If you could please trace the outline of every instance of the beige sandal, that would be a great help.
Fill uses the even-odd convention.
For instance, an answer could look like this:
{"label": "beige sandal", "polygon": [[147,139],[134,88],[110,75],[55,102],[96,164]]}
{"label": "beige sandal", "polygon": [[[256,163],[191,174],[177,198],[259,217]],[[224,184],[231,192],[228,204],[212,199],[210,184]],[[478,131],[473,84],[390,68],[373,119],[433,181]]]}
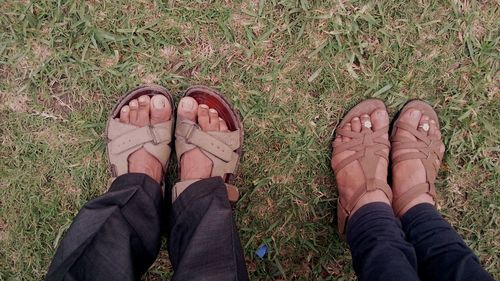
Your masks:
{"label": "beige sandal", "polygon": [[[214,109],[219,113],[219,117],[225,121],[229,129],[229,132],[222,132],[218,131],[208,132],[204,132],[196,123],[189,120],[178,120],[175,130],[175,146],[178,163],[180,163],[180,159],[183,154],[198,147],[213,162],[211,177],[220,176],[226,184],[229,201],[236,202],[239,197],[239,190],[233,185],[229,184],[238,167],[242,151],[241,147],[243,142],[243,126],[240,120],[239,113],[221,94],[214,90],[203,86],[193,86],[188,89],[183,97],[192,97],[200,104],[205,104]],[[172,188],[172,202],[190,185],[200,179],[179,182]]]}
{"label": "beige sandal", "polygon": [[[413,108],[419,110],[424,115],[429,116],[429,120],[435,120],[438,131],[440,129],[438,116],[432,107],[428,104],[422,101],[414,100],[407,103],[401,110],[398,117],[394,123],[391,135],[392,150],[391,154],[400,149],[415,149],[419,152],[411,152],[400,155],[396,157],[392,157],[392,166],[400,162],[415,159],[420,159],[425,169],[427,179],[425,183],[415,185],[403,194],[394,198],[393,206],[396,216],[400,217],[402,211],[410,202],[423,193],[428,193],[436,202],[436,196],[435,181],[442,158],[440,151],[442,141],[436,137],[424,135],[412,126],[406,123],[400,121],[400,117],[408,110]],[[409,132],[418,140],[412,140],[396,134],[396,129],[400,128]],[[439,159],[439,165],[435,162]]]}
{"label": "beige sandal", "polygon": [[174,116],[173,112],[170,119],[171,120],[158,124],[140,127],[130,124],[126,124],[119,121],[119,116],[121,108],[132,100],[144,95],[154,96],[159,94],[165,96],[170,103],[173,110],[173,100],[171,94],[163,87],[156,85],[144,85],[136,88],[124,95],[117,103],[114,107],[108,119],[105,132],[107,139],[107,151],[110,171],[113,178],[111,180],[121,175],[128,173],[128,157],[133,153],[142,148],[155,157],[162,164],[163,172],[165,172],[171,152],[170,144],[172,139]]}
{"label": "beige sandal", "polygon": [[385,181],[375,178],[376,167],[381,159],[386,159],[388,162],[388,155],[381,150],[386,149],[390,149],[390,142],[381,136],[388,133],[388,126],[375,131],[371,131],[371,123],[363,124],[361,132],[348,131],[343,129],[344,125],[350,121],[353,117],[365,114],[369,115],[374,111],[378,109],[386,110],[385,104],[381,101],[377,99],[369,99],[360,103],[350,110],[336,129],[336,134],[351,138],[351,141],[344,143],[339,143],[333,142],[333,155],[346,151],[355,151],[355,153],[343,160],[333,168],[335,174],[354,161],[358,161],[363,171],[365,182],[362,186],[357,188],[358,191],[351,200],[346,202],[346,199],[339,196],[337,206],[338,226],[339,232],[342,236],[345,235],[347,222],[356,205],[367,193],[372,192],[378,189],[384,192],[388,199],[392,202],[392,192],[390,187]]}

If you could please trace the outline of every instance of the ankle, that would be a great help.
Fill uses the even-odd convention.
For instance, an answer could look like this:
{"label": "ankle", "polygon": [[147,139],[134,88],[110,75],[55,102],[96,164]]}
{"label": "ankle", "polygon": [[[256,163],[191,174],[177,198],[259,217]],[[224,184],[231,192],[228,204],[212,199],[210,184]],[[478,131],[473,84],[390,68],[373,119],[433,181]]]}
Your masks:
{"label": "ankle", "polygon": [[385,193],[380,190],[376,190],[367,193],[361,198],[355,206],[351,214],[351,216],[359,209],[364,206],[368,204],[378,202],[388,204],[386,205],[391,206],[391,203],[385,194]]}
{"label": "ankle", "polygon": [[399,214],[395,214],[399,217],[402,217],[408,211],[415,206],[423,203],[427,203],[433,205],[435,205],[435,202],[433,198],[429,194],[425,193],[420,195],[411,201],[401,210]]}
{"label": "ankle", "polygon": [[132,173],[139,173],[146,174],[157,182],[160,183],[162,178],[162,167],[160,163],[155,159],[157,163],[140,162],[136,162],[136,161],[129,163],[129,172]]}

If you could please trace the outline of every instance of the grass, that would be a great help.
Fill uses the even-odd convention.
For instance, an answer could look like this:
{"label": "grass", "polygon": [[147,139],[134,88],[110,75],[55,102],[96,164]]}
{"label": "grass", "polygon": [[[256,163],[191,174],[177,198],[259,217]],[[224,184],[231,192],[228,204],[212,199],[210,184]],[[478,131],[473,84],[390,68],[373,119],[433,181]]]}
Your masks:
{"label": "grass", "polygon": [[[242,113],[246,130],[245,153],[237,183],[243,193],[236,214],[251,280],[355,280],[348,248],[337,236],[333,212],[337,193],[329,165],[331,133],[346,109],[367,97],[377,97],[386,101],[392,115],[409,99],[420,98],[432,104],[439,112],[447,151],[438,180],[439,209],[479,257],[483,265],[496,279],[500,279],[499,210],[500,195],[499,146],[500,93],[499,56],[499,6],[497,1],[430,0],[412,1],[316,1],[308,0],[212,1],[38,0],[0,1],[0,139],[0,280],[39,280],[43,278],[59,240],[82,205],[105,191],[107,178],[103,131],[108,112],[118,97],[134,86],[149,82],[162,84],[178,95],[191,84],[204,84],[218,88],[234,102]],[[165,249],[144,279],[152,280],[172,276],[167,254]],[[254,252],[260,244],[268,244],[270,251],[264,259],[255,258]]]}

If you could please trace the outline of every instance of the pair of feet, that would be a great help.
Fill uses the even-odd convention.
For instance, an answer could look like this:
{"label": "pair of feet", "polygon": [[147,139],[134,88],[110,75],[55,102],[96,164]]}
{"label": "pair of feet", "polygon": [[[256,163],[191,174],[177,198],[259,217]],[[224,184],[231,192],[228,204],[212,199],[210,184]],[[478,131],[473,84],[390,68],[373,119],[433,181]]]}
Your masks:
{"label": "pair of feet", "polygon": [[[123,106],[120,111],[119,118],[120,122],[134,125],[140,127],[158,124],[170,120],[172,111],[172,107],[166,97],[162,95],[157,95],[151,97],[144,95],[136,99],[129,101],[128,105]],[[198,104],[196,100],[190,97],[183,97],[180,102],[177,111],[177,120],[188,119],[198,124],[203,131],[228,131],[228,127],[223,119],[219,117],[219,113],[214,109],[210,108],[204,104]],[[180,161],[181,173],[180,177],[181,181],[195,179],[202,179],[210,177],[212,169],[212,161],[202,153],[200,149],[196,148],[183,154]],[[134,173],[145,173],[159,183],[161,181],[163,174],[161,163],[144,149],[140,149],[129,156],[128,161],[129,172]]]}
{"label": "pair of feet", "polygon": [[[135,125],[139,127],[161,123],[170,120],[172,109],[167,99],[161,95],[156,95],[151,98],[145,95],[131,101],[120,110],[120,122]],[[217,111],[204,104],[199,104],[192,97],[183,97],[180,102],[177,113],[178,120],[187,119],[197,123],[203,131],[228,131],[228,127]],[[418,184],[426,182],[426,172],[421,160],[415,159],[400,162],[392,166],[392,190],[395,197],[403,194],[410,188]],[[184,154],[180,161],[181,171],[180,180],[201,179],[210,177],[212,168],[212,161],[197,148]],[[336,175],[340,196],[344,198],[351,198],[357,190],[355,188],[362,185],[365,179],[362,168],[357,161],[353,161]],[[156,158],[143,149],[132,153],[128,159],[130,172],[147,174],[158,182],[162,179],[162,166]],[[370,124],[373,131],[389,126],[389,117],[387,111],[379,109],[371,113],[353,117],[350,121],[345,124],[344,129],[359,133],[364,125]],[[418,110],[410,109],[402,114],[401,121],[411,125],[415,129],[426,135],[441,139],[441,134],[435,122]],[[357,203],[352,213],[368,203],[377,202],[391,203],[380,189],[367,194]],[[387,181],[389,163],[382,158],[378,163],[375,176],[378,180]],[[434,204],[433,198],[427,194],[422,194],[410,202],[400,214],[403,214],[412,207],[421,203],[429,203]],[[356,152],[347,150],[334,156],[332,160],[332,165],[336,165]],[[397,129],[396,134],[415,141],[415,136],[403,129]],[[413,149],[401,149],[392,153],[392,157],[411,152],[418,152]],[[341,143],[348,143],[351,138],[337,136],[334,142]],[[440,153],[444,153],[445,146],[441,144]],[[382,138],[389,139],[388,134],[384,134]],[[390,153],[386,149],[383,153]]]}
{"label": "pair of feet", "polygon": [[[392,165],[392,190],[394,197],[399,197],[413,187],[419,184],[426,182],[426,171],[424,166],[419,159],[411,159]],[[339,192],[339,196],[348,200],[354,197],[358,187],[365,183],[365,177],[361,166],[358,161],[353,161],[337,173],[336,178]],[[369,114],[364,114],[360,116],[355,116],[344,125],[343,129],[355,132],[361,132],[363,126],[367,127],[371,130],[375,131],[383,128],[389,125],[389,117],[386,110],[378,109]],[[435,121],[430,119],[430,117],[422,114],[422,112],[416,109],[410,109],[401,115],[400,121],[409,124],[415,129],[427,136],[441,139],[441,134]],[[391,205],[391,203],[383,191],[378,189],[363,196],[355,206],[351,215],[364,205],[375,202],[382,202]],[[389,162],[381,157],[376,166],[375,178],[387,183]],[[418,196],[405,206],[401,212],[401,216],[408,210],[414,206],[421,203],[426,203],[435,204],[434,200],[429,194],[425,193]],[[332,157],[332,167],[337,165],[342,161],[356,152],[348,150],[337,154]],[[404,129],[398,128],[394,135],[407,138],[411,140],[416,140],[415,136]],[[393,159],[398,156],[406,153],[419,152],[415,149],[399,149],[391,153]],[[337,135],[334,142],[339,144],[351,142],[351,138]],[[444,153],[445,147],[441,144],[440,151],[441,155]],[[389,153],[388,148],[381,151],[388,156]],[[388,134],[384,134],[382,138],[389,140]],[[439,160],[437,160],[437,166],[439,166]]]}

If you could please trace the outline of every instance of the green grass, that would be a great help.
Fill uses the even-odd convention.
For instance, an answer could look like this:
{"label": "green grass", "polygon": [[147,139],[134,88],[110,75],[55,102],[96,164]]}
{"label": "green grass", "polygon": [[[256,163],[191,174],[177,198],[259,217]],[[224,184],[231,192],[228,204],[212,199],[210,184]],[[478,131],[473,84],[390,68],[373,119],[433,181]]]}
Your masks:
{"label": "green grass", "polygon": [[[204,84],[218,88],[230,98],[241,111],[246,131],[245,153],[237,183],[243,193],[236,214],[251,280],[351,280],[355,278],[348,249],[338,236],[333,218],[337,193],[329,165],[331,133],[346,109],[369,96],[384,99],[393,115],[408,99],[421,98],[435,106],[441,119],[447,151],[438,182],[440,210],[480,258],[482,264],[496,279],[500,279],[499,206],[500,199],[499,142],[500,97],[499,50],[499,6],[497,1],[390,1],[314,1],[310,0],[210,1],[41,0],[33,1],[0,1],[0,178],[0,280],[39,280],[43,278],[59,240],[82,205],[105,191],[108,178],[103,131],[108,112],[118,97],[134,86],[147,82],[159,83],[178,95],[191,84]],[[161,256],[144,279],[151,280],[171,276],[167,253],[162,251]],[[270,253],[262,260],[255,258],[254,252],[263,242],[270,246]]]}

